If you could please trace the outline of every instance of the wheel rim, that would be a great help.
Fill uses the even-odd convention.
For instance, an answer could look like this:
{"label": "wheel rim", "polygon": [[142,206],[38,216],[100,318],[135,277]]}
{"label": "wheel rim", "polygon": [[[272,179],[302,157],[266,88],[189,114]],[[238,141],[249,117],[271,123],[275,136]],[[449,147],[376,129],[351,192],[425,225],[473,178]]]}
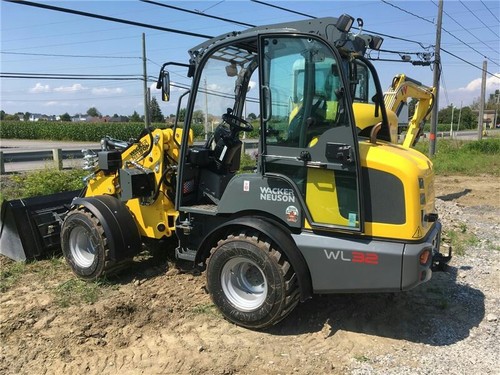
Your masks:
{"label": "wheel rim", "polygon": [[96,247],[92,241],[92,237],[87,229],[80,227],[76,227],[71,231],[69,243],[71,254],[76,263],[79,267],[84,268],[90,267],[93,263],[96,256]]}
{"label": "wheel rim", "polygon": [[267,296],[268,288],[266,279],[262,270],[252,261],[242,257],[238,257],[229,260],[224,266],[221,273],[221,280],[222,288],[228,300],[238,309],[242,311],[252,311],[260,307],[264,302]]}

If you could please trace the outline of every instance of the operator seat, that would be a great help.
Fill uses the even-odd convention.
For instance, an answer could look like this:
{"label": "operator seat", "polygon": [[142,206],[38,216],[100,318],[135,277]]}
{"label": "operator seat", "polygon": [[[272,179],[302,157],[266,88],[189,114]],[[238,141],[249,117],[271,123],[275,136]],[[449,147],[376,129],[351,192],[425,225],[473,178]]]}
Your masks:
{"label": "operator seat", "polygon": [[214,151],[214,161],[212,164],[211,169],[216,173],[221,174],[234,173],[239,169],[241,161],[241,153],[242,143],[238,136],[239,132],[232,131],[221,124],[216,128],[214,135],[215,148]]}

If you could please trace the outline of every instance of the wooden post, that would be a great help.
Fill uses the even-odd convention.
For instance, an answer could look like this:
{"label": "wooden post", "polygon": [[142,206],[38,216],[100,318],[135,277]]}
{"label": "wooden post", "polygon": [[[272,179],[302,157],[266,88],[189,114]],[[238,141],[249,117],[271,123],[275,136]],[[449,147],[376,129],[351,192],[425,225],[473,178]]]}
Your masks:
{"label": "wooden post", "polygon": [[62,150],[60,149],[52,149],[53,158],[55,167],[59,170],[62,170],[63,168],[63,161]]}

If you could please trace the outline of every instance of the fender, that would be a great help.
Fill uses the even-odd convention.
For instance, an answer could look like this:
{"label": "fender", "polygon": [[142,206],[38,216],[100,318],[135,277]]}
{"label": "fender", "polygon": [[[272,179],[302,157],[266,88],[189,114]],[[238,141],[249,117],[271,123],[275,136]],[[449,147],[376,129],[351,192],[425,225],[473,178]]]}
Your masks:
{"label": "fender", "polygon": [[246,227],[257,230],[265,235],[274,242],[280,245],[280,249],[284,252],[297,275],[298,283],[301,294],[301,300],[302,302],[312,297],[312,283],[309,269],[305,260],[298,249],[289,232],[283,225],[269,218],[257,216],[251,217],[240,217],[224,223],[217,227],[206,236],[199,247],[195,259],[195,264],[203,262],[208,258],[211,249],[223,235],[231,227],[235,228]]}
{"label": "fender", "polygon": [[132,257],[140,252],[142,244],[140,235],[136,224],[130,212],[124,203],[112,196],[106,195],[81,198],[76,198],[71,202],[75,206],[82,206],[88,209],[94,215],[95,215],[103,227],[110,251],[110,258],[117,262]]}

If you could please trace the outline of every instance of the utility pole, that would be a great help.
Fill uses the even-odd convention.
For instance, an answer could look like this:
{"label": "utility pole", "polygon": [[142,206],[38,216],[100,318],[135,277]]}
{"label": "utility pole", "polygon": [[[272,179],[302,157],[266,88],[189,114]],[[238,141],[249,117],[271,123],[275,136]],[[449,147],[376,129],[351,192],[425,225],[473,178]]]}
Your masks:
{"label": "utility pole", "polygon": [[146,55],[146,48],[145,33],[142,33],[142,48],[143,70],[143,79],[144,101],[144,114],[145,128],[149,127],[150,125],[149,109],[148,90],[147,78]]}
{"label": "utility pole", "polygon": [[479,114],[478,129],[477,133],[478,137],[478,141],[482,139],[483,125],[484,113],[485,101],[486,83],[487,61],[485,60],[484,59],[483,64],[482,80],[481,87],[481,94],[480,101]]}
{"label": "utility pole", "polygon": [[458,134],[461,119],[461,115],[463,103],[463,101],[461,101],[461,103],[459,112],[458,123],[457,128],[457,132]]}
{"label": "utility pole", "polygon": [[451,106],[452,112],[451,116],[450,133],[450,139],[454,138],[453,137],[453,124],[454,110],[454,106],[452,102]]}
{"label": "utility pole", "polygon": [[433,80],[433,85],[436,89],[433,108],[432,112],[431,123],[430,141],[429,150],[429,156],[433,156],[436,151],[436,137],[438,120],[439,100],[439,94],[441,66],[440,52],[441,36],[442,22],[443,4],[443,0],[438,0],[438,14],[436,32],[436,39],[435,50]]}

